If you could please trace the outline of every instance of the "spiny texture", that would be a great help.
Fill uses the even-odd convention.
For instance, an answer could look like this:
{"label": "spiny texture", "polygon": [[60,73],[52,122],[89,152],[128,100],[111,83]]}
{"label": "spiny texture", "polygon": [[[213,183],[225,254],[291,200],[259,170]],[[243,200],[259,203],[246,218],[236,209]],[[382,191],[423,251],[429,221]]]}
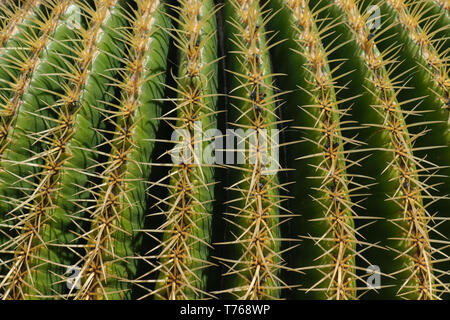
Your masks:
{"label": "spiny texture", "polygon": [[35,6],[36,6],[41,2],[36,0],[37,1],[26,1],[24,2],[20,1],[18,5],[15,1],[8,1],[0,4],[1,16],[1,34],[0,43],[3,47],[11,37],[18,32],[19,28],[18,27],[27,15],[31,13]]}
{"label": "spiny texture", "polygon": [[[10,141],[7,140],[8,134],[14,126],[17,112],[23,95],[30,84],[32,74],[41,61],[40,58],[41,51],[45,48],[50,37],[54,31],[60,17],[69,5],[70,1],[67,1],[59,3],[50,1],[46,3],[43,9],[39,9],[37,13],[32,15],[24,24],[20,31],[15,34],[14,30],[5,30],[4,36],[9,35],[10,40],[6,46],[2,48],[2,61],[4,77],[2,77],[2,104],[0,142],[0,155],[4,151]],[[6,36],[4,40],[6,42]]]}
{"label": "spiny texture", "polygon": [[101,180],[98,184],[89,188],[94,200],[89,208],[90,232],[80,235],[86,239],[85,252],[80,261],[80,275],[84,285],[75,293],[75,299],[110,299],[127,298],[131,296],[129,279],[136,274],[136,260],[132,257],[141,244],[139,229],[142,229],[146,205],[145,196],[145,182],[148,178],[150,169],[147,163],[154,145],[145,141],[152,137],[158,126],[157,120],[162,109],[157,101],[163,95],[159,84],[164,81],[166,60],[167,36],[163,32],[167,22],[161,9],[161,4],[157,1],[137,1],[137,8],[125,15],[131,26],[121,32],[126,44],[124,66],[119,70],[120,76],[119,80],[109,79],[120,89],[120,93],[110,105],[107,120],[110,124],[111,129],[102,131],[106,141],[100,143],[109,149],[106,162],[98,164],[101,172],[99,176]]}
{"label": "spiny texture", "polygon": [[409,132],[409,128],[419,123],[407,125],[404,118],[417,114],[413,110],[403,110],[402,106],[417,99],[399,101],[399,94],[401,90],[406,90],[406,83],[399,82],[400,75],[395,75],[395,58],[392,53],[396,50],[397,43],[391,44],[381,54],[374,41],[387,29],[382,30],[379,35],[371,33],[367,25],[366,17],[359,13],[360,9],[353,1],[336,1],[336,5],[346,14],[349,24],[361,53],[361,58],[368,67],[364,72],[364,88],[372,98],[370,106],[375,112],[371,117],[369,112],[360,116],[369,126],[378,129],[371,135],[381,134],[379,144],[374,146],[384,153],[385,159],[382,163],[378,162],[377,166],[382,165],[380,175],[386,175],[392,184],[387,191],[387,200],[395,203],[384,216],[396,226],[386,235],[392,242],[388,244],[388,249],[395,252],[395,259],[401,263],[392,269],[392,275],[397,275],[399,288],[397,294],[423,299],[437,298],[436,288],[440,288],[444,284],[438,280],[439,272],[433,270],[434,255],[440,253],[435,251],[432,245],[434,241],[431,235],[434,231],[434,220],[427,210],[424,201],[435,198],[429,193],[432,186],[427,185],[426,181],[431,175],[430,170],[438,168],[428,161],[417,156],[416,152],[421,149],[413,146],[415,142],[424,132],[413,134]]}
{"label": "spiny texture", "polygon": [[[21,61],[10,53],[10,58],[14,63],[27,67],[22,73],[17,83],[21,83],[21,88],[15,92],[8,105],[10,114],[5,120],[4,126],[7,128],[14,124],[16,130],[8,130],[8,134],[3,141],[3,148],[8,148],[2,156],[2,161],[6,162],[4,179],[5,194],[13,196],[7,198],[10,206],[15,206],[8,214],[8,218],[5,222],[11,226],[12,231],[8,232],[8,240],[3,244],[9,253],[15,257],[7,261],[8,272],[2,280],[2,285],[8,288],[5,293],[5,297],[10,295],[14,298],[23,298],[26,290],[31,289],[32,285],[26,285],[26,278],[30,273],[32,268],[30,264],[34,253],[43,245],[39,238],[40,229],[46,221],[45,211],[52,206],[52,202],[50,190],[54,187],[54,179],[57,174],[59,159],[63,153],[61,149],[55,148],[43,153],[27,154],[28,158],[24,161],[15,161],[14,156],[22,151],[13,148],[17,145],[14,142],[21,138],[23,134],[30,134],[31,132],[18,129],[21,123],[30,121],[29,116],[33,117],[31,109],[25,114],[23,109],[19,111],[18,104],[28,98],[36,98],[28,92],[35,90],[46,90],[37,87],[35,82],[30,81],[31,75],[38,62],[40,51],[45,47],[47,38],[56,26],[59,17],[68,8],[69,2],[65,1],[59,4],[54,3],[56,9],[47,19],[42,22],[41,27],[47,21],[52,27],[44,31],[38,40],[28,44],[31,46],[38,43],[39,45],[33,48],[34,55],[30,57],[31,61]],[[26,191],[26,198],[22,198],[23,194],[12,195],[10,189],[15,188],[7,184],[13,175],[21,170],[27,170],[27,167],[36,168],[42,168],[37,182],[32,182],[34,175],[25,178],[23,183],[30,186],[31,194]],[[64,135],[66,131],[61,132],[57,126],[54,131],[50,130],[41,138],[42,144],[50,146],[53,141],[57,141],[60,135]],[[23,209],[29,210],[29,214],[21,215]],[[37,23],[37,30],[29,33],[34,34],[40,29]],[[21,52],[19,48],[16,52],[27,53],[27,49]]]}
{"label": "spiny texture", "polygon": [[279,298],[281,288],[289,286],[279,277],[284,264],[281,254],[281,244],[284,240],[280,233],[280,225],[288,212],[283,208],[284,198],[279,194],[283,188],[278,179],[277,173],[280,169],[278,158],[278,139],[277,124],[281,123],[277,112],[280,93],[275,92],[274,79],[269,60],[270,38],[265,26],[271,17],[267,17],[257,1],[238,1],[226,3],[225,12],[228,24],[225,28],[230,52],[229,58],[230,72],[231,119],[236,130],[235,134],[236,144],[236,163],[241,165],[232,167],[235,176],[229,189],[233,197],[228,203],[233,212],[226,213],[226,220],[231,224],[229,239],[224,245],[235,247],[229,249],[232,254],[228,257],[219,257],[228,270],[223,274],[230,277],[231,288],[222,291],[240,299],[273,299]]}
{"label": "spiny texture", "polygon": [[[439,165],[447,166],[450,158],[448,150],[439,150],[439,157],[432,153],[425,159],[420,154],[421,150],[429,148],[434,144],[438,146],[448,146],[450,141],[448,135],[449,129],[447,102],[449,95],[449,84],[448,61],[445,56],[448,48],[443,51],[440,47],[446,43],[446,39],[432,39],[433,33],[427,31],[437,20],[431,20],[421,28],[420,24],[424,19],[425,7],[408,5],[403,1],[387,1],[387,6],[381,7],[381,12],[401,22],[402,31],[399,26],[393,27],[402,42],[407,44],[407,49],[399,51],[399,56],[403,63],[394,73],[415,89],[412,93],[405,90],[402,98],[420,99],[421,104],[416,106],[413,110],[417,110],[423,113],[421,124],[416,123],[414,128],[418,128],[418,137],[414,143],[416,155],[420,158],[418,166],[423,169],[421,187],[424,200],[424,212],[427,217],[427,225],[423,227],[424,231],[417,237],[412,230],[412,239],[422,239],[425,231],[430,234],[427,240],[430,254],[428,258],[424,256],[427,265],[435,264],[433,275],[429,275],[429,279],[425,282],[421,280],[424,284],[434,282],[436,294],[447,291],[447,286],[439,279],[445,271],[439,267],[440,263],[446,260],[446,255],[438,247],[446,243],[445,238],[438,234],[438,226],[447,217],[432,217],[430,209],[427,208],[431,201],[437,202],[436,209],[441,211],[447,200],[438,202],[450,189],[448,183],[434,179],[430,173]],[[411,79],[405,75],[411,70],[415,71],[415,76]],[[448,174],[448,169],[440,170],[442,174]],[[390,31],[386,31],[386,36],[391,36]],[[430,138],[433,135],[435,136],[432,142]],[[428,127],[423,129],[425,123]],[[412,127],[410,131],[415,133]],[[416,226],[416,232],[420,230]],[[412,123],[408,118],[407,122]]]}
{"label": "spiny texture", "polygon": [[211,0],[25,0],[0,3],[0,298],[5,299],[253,299],[362,299],[366,298],[409,299],[446,299],[450,298],[449,255],[450,152],[449,1],[432,0],[233,0],[216,3]]}
{"label": "spiny texture", "polygon": [[214,167],[204,159],[204,150],[212,139],[216,129],[217,79],[217,40],[215,14],[216,10],[212,1],[187,0],[180,2],[180,7],[174,9],[173,15],[177,15],[178,28],[170,31],[176,46],[180,51],[180,57],[178,75],[175,79],[176,87],[169,88],[177,94],[173,100],[174,108],[163,115],[165,121],[172,120],[171,127],[175,130],[171,141],[174,145],[171,151],[172,164],[166,180],[154,182],[150,187],[163,184],[169,190],[166,198],[156,198],[159,207],[164,209],[156,215],[164,215],[164,222],[156,228],[148,231],[150,235],[162,234],[162,238],[157,246],[150,250],[149,262],[153,267],[150,273],[157,273],[154,290],[150,293],[161,299],[195,299],[211,297],[210,293],[206,292],[207,268],[211,266],[209,258],[211,231],[212,208],[214,197]]}
{"label": "spiny texture", "polygon": [[[362,144],[353,138],[345,137],[342,132],[349,129],[352,121],[342,121],[343,116],[350,114],[350,110],[338,109],[344,101],[337,100],[335,90],[343,90],[336,85],[337,76],[333,77],[333,73],[338,73],[339,65],[331,73],[326,56],[337,48],[330,45],[325,49],[319,39],[334,29],[335,25],[331,24],[319,31],[316,25],[317,13],[309,9],[307,1],[275,1],[281,11],[273,28],[281,30],[292,43],[287,42],[278,47],[276,54],[281,56],[283,49],[292,51],[284,65],[280,66],[281,71],[287,73],[286,78],[281,80],[286,85],[294,85],[290,99],[293,103],[289,105],[290,110],[286,114],[294,119],[293,128],[303,131],[305,136],[299,140],[299,132],[292,132],[289,138],[294,143],[289,152],[297,152],[298,161],[292,164],[297,170],[297,184],[295,194],[299,196],[306,191],[311,195],[311,199],[305,199],[304,204],[308,211],[304,213],[305,220],[299,223],[308,225],[307,234],[302,231],[297,235],[314,242],[313,251],[300,247],[298,252],[304,259],[298,259],[305,272],[304,279],[311,282],[311,286],[302,290],[315,291],[318,296],[339,299],[353,299],[357,296],[356,281],[360,276],[356,273],[355,257],[363,258],[361,247],[366,245],[356,230],[354,220],[359,218],[353,208],[361,207],[354,198],[364,186],[353,181],[351,175],[347,173],[349,167],[359,164],[348,159],[349,146]],[[292,65],[302,66],[294,73],[288,73]],[[308,172],[300,172],[305,165],[310,166]],[[304,145],[299,148],[297,142]]]}

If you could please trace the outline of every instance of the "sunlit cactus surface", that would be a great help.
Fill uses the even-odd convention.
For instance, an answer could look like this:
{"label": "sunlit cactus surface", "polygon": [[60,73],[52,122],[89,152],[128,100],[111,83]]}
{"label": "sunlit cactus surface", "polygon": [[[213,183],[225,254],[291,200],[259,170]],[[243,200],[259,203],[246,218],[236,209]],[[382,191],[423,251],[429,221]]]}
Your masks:
{"label": "sunlit cactus surface", "polygon": [[424,300],[450,299],[450,0],[2,0],[0,10],[0,300],[41,299],[50,300],[151,299],[239,299],[258,300],[281,299],[401,299]]}

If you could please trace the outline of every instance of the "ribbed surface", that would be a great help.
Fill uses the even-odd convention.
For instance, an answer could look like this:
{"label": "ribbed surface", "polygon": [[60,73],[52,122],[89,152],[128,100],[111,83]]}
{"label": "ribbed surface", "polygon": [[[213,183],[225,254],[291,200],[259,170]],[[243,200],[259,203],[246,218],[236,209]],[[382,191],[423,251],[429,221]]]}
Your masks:
{"label": "ribbed surface", "polygon": [[[1,299],[284,299],[373,299],[449,299],[449,247],[450,142],[449,15],[448,1],[430,0],[268,0],[230,0],[217,5],[211,0],[30,0],[3,2],[0,6],[0,293]],[[375,291],[369,286],[373,268],[381,270],[381,287]]]}

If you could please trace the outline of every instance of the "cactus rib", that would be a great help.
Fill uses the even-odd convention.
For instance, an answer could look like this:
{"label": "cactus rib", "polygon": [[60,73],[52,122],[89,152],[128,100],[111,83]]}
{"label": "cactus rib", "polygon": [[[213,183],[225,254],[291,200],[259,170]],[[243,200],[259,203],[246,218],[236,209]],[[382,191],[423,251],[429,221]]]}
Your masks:
{"label": "cactus rib", "polygon": [[[66,147],[67,143],[73,134],[73,121],[79,109],[79,100],[82,93],[84,84],[89,73],[92,60],[97,50],[96,44],[100,29],[109,7],[105,5],[102,14],[94,15],[89,7],[81,5],[80,10],[84,9],[89,16],[91,12],[92,24],[92,30],[81,28],[77,29],[80,37],[79,41],[73,50],[74,65],[69,65],[61,53],[56,53],[56,57],[62,60],[69,68],[69,72],[64,70],[67,82],[62,85],[62,92],[56,105],[59,109],[53,108],[56,118],[52,119],[48,116],[43,118],[54,122],[57,125],[46,129],[42,132],[35,133],[38,141],[42,141],[44,151],[23,162],[19,162],[21,166],[33,165],[31,160],[38,160],[42,163],[37,165],[43,169],[37,176],[33,192],[24,199],[10,214],[23,208],[31,213],[24,219],[18,216],[24,226],[20,236],[20,241],[14,241],[18,247],[17,252],[18,257],[14,261],[16,268],[11,268],[8,274],[15,278],[10,280],[8,276],[4,278],[2,284],[8,284],[13,290],[12,297],[23,296],[27,293],[21,286],[28,287],[27,283],[33,282],[32,267],[34,261],[30,262],[34,256],[35,252],[46,246],[40,234],[42,228],[51,218],[49,214],[55,206],[55,197],[58,193],[61,167],[67,158]],[[96,4],[110,5],[115,2],[105,1]],[[7,298],[10,292],[8,288],[3,297]],[[70,10],[77,7],[71,5]],[[67,28],[66,24],[60,27]],[[64,44],[63,48],[68,49]]]}
{"label": "cactus rib", "polygon": [[[303,245],[297,251],[303,258],[299,263],[306,274],[301,278],[307,286],[301,290],[315,293],[318,297],[333,299],[354,299],[358,297],[356,280],[363,280],[357,271],[362,268],[356,265],[355,258],[368,262],[362,255],[364,249],[358,247],[372,246],[362,240],[358,230],[365,226],[355,227],[355,221],[360,219],[354,208],[363,209],[355,198],[362,196],[361,190],[368,187],[355,181],[351,174],[347,173],[348,168],[360,164],[349,159],[349,153],[358,152],[350,147],[363,145],[353,137],[349,138],[343,135],[343,131],[359,128],[352,125],[354,121],[342,121],[343,117],[350,115],[351,111],[347,109],[340,110],[338,106],[352,98],[342,101],[336,100],[335,89],[336,80],[329,69],[327,56],[337,48],[330,45],[326,51],[319,40],[331,32],[335,26],[334,22],[319,32],[316,27],[316,21],[320,22],[314,9],[310,10],[308,1],[275,1],[277,8],[284,8],[275,19],[278,23],[271,27],[275,30],[281,30],[281,35],[291,40],[284,44],[285,48],[279,47],[276,54],[281,55],[288,50],[294,51],[279,68],[288,75],[282,84],[293,90],[288,101],[300,101],[301,105],[289,105],[293,109],[287,114],[295,120],[291,127],[300,131],[292,132],[290,139],[295,142],[303,142],[303,147],[295,149],[298,143],[294,144],[288,152],[299,158],[292,164],[296,169],[297,182],[295,197],[303,197],[308,193],[312,199],[304,202],[302,214],[305,218],[299,219],[300,230],[306,229],[309,235],[301,234],[302,237],[316,244],[311,246]],[[291,65],[303,65],[301,69],[293,73]],[[307,136],[301,141],[297,141],[300,132]],[[339,66],[333,70],[334,74],[339,70]],[[294,83],[299,88],[290,88]],[[345,41],[340,46],[345,46]]]}
{"label": "cactus rib", "polygon": [[450,10],[448,0],[0,0],[0,300],[85,300],[310,299],[329,300],[390,299],[438,300],[450,298],[450,213],[450,80],[449,76]]}
{"label": "cactus rib", "polygon": [[257,1],[235,0],[225,4],[225,12],[229,25],[225,27],[227,41],[231,55],[228,60],[232,87],[230,94],[232,102],[231,118],[236,129],[237,148],[229,151],[236,152],[237,165],[231,166],[236,176],[229,188],[232,198],[227,202],[233,211],[226,214],[225,219],[231,227],[229,240],[221,244],[228,246],[229,256],[219,258],[227,270],[223,275],[230,279],[230,285],[220,292],[241,299],[280,299],[281,288],[292,288],[280,278],[280,271],[287,268],[282,257],[281,243],[289,241],[280,234],[280,226],[291,213],[282,206],[287,197],[280,194],[284,187],[278,180],[278,171],[282,171],[278,158],[278,138],[277,125],[283,123],[277,115],[279,97],[282,93],[277,93],[273,81],[268,50],[278,43],[268,44],[271,38],[266,38],[269,32],[265,31],[270,15],[264,16],[264,11]]}
{"label": "cactus rib", "polygon": [[183,0],[170,16],[178,23],[178,27],[170,33],[181,53],[178,75],[175,79],[177,88],[169,88],[178,94],[173,102],[175,107],[163,115],[163,120],[175,122],[170,126],[174,129],[173,142],[177,154],[172,154],[172,162],[167,178],[168,182],[156,182],[151,185],[165,185],[168,189],[168,197],[155,199],[165,207],[158,215],[165,217],[163,223],[149,232],[161,235],[156,246],[149,252],[149,258],[160,262],[150,273],[157,273],[154,290],[149,293],[157,299],[202,299],[214,296],[205,291],[208,278],[208,269],[212,264],[208,261],[211,237],[211,217],[214,198],[215,173],[214,164],[206,162],[203,151],[212,140],[206,133],[217,128],[216,118],[217,110],[217,36],[215,32],[217,7],[209,0]]}
{"label": "cactus rib", "polygon": [[[5,103],[2,105],[0,135],[0,156],[8,145],[7,137],[14,125],[15,117],[21,102],[21,98],[27,89],[31,82],[31,77],[40,62],[40,55],[46,46],[50,37],[54,31],[61,16],[69,5],[70,1],[61,1],[61,3],[56,3],[50,2],[48,9],[52,13],[47,17],[44,16],[45,12],[40,14],[42,21],[32,19],[37,25],[36,31],[34,27],[23,35],[24,41],[24,47],[19,49],[13,46],[12,52],[2,52],[2,56],[1,60],[5,63],[2,65],[6,68],[5,64],[9,64],[8,69],[13,69],[6,71],[11,75],[20,70],[19,74],[13,76],[11,83],[6,84],[9,88],[2,87],[2,99]],[[14,52],[20,49],[20,53]],[[29,56],[28,52],[32,53]]]}
{"label": "cactus rib", "polygon": [[433,197],[429,193],[430,186],[426,185],[426,181],[420,180],[419,173],[429,169],[423,167],[431,164],[413,154],[419,149],[413,147],[413,143],[420,135],[411,136],[405,123],[404,115],[412,115],[400,107],[406,102],[397,102],[398,93],[403,87],[397,88],[393,79],[388,78],[392,75],[392,70],[386,71],[383,64],[393,63],[393,59],[382,62],[381,57],[385,57],[395,50],[392,45],[380,55],[372,37],[367,37],[370,33],[367,27],[366,17],[360,14],[356,3],[351,0],[336,0],[335,3],[345,12],[350,26],[354,31],[356,39],[372,72],[369,80],[374,88],[367,90],[376,97],[376,102],[373,106],[378,114],[381,121],[374,125],[385,130],[389,139],[389,147],[383,146],[382,151],[392,152],[392,158],[383,172],[385,174],[387,170],[393,170],[388,174],[396,181],[395,191],[387,198],[398,205],[397,216],[389,219],[398,229],[394,234],[390,235],[399,247],[393,250],[398,253],[398,257],[404,259],[404,265],[392,275],[397,276],[403,272],[407,272],[408,276],[400,284],[398,289],[400,295],[415,295],[419,299],[436,299],[436,286],[442,285],[433,271],[431,254],[434,252],[429,234],[433,232],[432,219],[423,203],[424,199]]}

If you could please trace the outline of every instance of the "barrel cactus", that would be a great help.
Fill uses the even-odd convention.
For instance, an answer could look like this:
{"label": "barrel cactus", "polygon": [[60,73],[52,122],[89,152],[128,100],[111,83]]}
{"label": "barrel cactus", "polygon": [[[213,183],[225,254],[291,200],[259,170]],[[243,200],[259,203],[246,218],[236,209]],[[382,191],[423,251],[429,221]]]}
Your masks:
{"label": "barrel cactus", "polygon": [[450,8],[446,0],[172,0],[5,0],[0,4],[0,299],[253,299],[448,299],[450,295],[450,177],[450,80],[449,76]]}

